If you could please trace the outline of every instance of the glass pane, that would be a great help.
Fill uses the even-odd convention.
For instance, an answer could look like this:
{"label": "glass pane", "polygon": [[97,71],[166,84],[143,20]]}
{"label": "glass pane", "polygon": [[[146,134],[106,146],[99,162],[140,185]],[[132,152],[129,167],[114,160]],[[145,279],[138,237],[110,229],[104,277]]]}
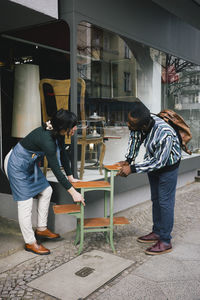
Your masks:
{"label": "glass pane", "polygon": [[[69,45],[69,34],[68,25],[63,22],[55,23],[38,26],[32,28],[20,30],[16,32],[10,32],[6,34],[9,38],[1,37],[0,42],[0,60],[3,65],[1,68],[1,81],[2,115],[2,128],[3,158],[16,143],[33,129],[37,127],[41,126],[43,120],[42,116],[40,92],[39,91],[39,83],[43,78],[61,80],[70,78],[70,56],[66,45]],[[57,108],[55,98],[56,96],[50,85],[46,84],[43,89],[47,113],[50,118]],[[14,105],[17,100],[17,95],[21,95],[21,101],[18,105]],[[57,43],[59,39],[55,39],[56,33],[58,37],[66,36],[61,42]],[[48,179],[55,180],[55,177],[47,175]],[[69,101],[69,93],[64,100]],[[52,33],[52,42],[48,39]],[[24,108],[26,106],[26,114],[23,114]],[[64,50],[63,46],[68,39]],[[44,33],[49,30],[49,35]],[[48,46],[44,48],[41,44]],[[39,45],[33,43],[39,42]],[[19,41],[16,37],[21,39]],[[34,109],[38,107],[37,111]],[[71,145],[69,145],[69,152]]]}
{"label": "glass pane", "polygon": [[[125,158],[129,135],[129,131],[126,124],[127,120],[128,112],[131,111],[132,103],[139,98],[150,110],[153,113],[158,113],[161,109],[170,108],[180,114],[191,128],[193,136],[189,146],[196,153],[200,151],[200,110],[200,67],[145,45],[118,35],[83,21],[78,27],[77,62],[78,77],[82,79],[86,87],[84,101],[78,101],[78,113],[80,124],[84,118],[87,129],[87,134],[92,134],[97,137],[102,137],[105,145],[105,154],[103,158],[103,164],[112,164]],[[94,144],[90,141],[86,146],[85,163],[83,159],[81,146],[79,144],[78,167],[83,174],[83,164],[84,166],[84,179],[95,179],[101,177],[99,168],[101,149],[101,142]],[[137,160],[143,159],[144,152],[144,148],[141,147]],[[80,129],[79,134],[79,138],[83,137]],[[183,151],[183,157],[187,156]]]}
{"label": "glass pane", "polygon": [[[85,117],[87,128],[87,136],[86,151],[84,169],[84,179],[93,179],[101,177],[99,167],[101,163],[100,159],[103,151],[102,143],[105,143],[105,152],[103,164],[109,164],[123,159],[127,145],[128,129],[126,125],[128,111],[131,109],[131,103],[137,99],[137,62],[134,56],[125,41],[117,35],[97,27],[83,21],[78,27],[78,43],[77,47],[78,53],[77,61],[78,77],[84,81],[86,88],[84,100],[84,105],[81,106],[81,100],[78,104],[78,116],[81,123]],[[78,148],[78,166],[80,170],[83,164],[82,149],[81,144]],[[84,138],[80,129],[78,139]],[[80,89],[78,94],[80,96]]]}
{"label": "glass pane", "polygon": [[[195,153],[200,153],[200,67],[192,63],[183,60],[174,56],[168,54],[166,55],[163,54],[162,82],[163,100],[163,107],[167,107],[175,111],[183,117],[186,122],[190,127],[192,132],[192,139],[189,144],[189,148]],[[188,155],[183,152],[184,157]]]}

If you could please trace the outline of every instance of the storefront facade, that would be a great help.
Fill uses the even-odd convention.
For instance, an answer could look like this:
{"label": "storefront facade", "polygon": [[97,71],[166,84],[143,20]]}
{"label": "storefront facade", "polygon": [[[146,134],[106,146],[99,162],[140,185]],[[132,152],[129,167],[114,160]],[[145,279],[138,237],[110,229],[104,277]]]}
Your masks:
{"label": "storefront facade", "polygon": [[[189,145],[194,154],[190,156],[184,154],[180,168],[179,186],[192,181],[200,163],[200,51],[200,32],[198,21],[192,14],[191,19],[182,20],[181,9],[176,12],[172,4],[167,7],[163,1],[136,0],[118,1],[60,0],[58,4],[53,1],[54,10],[50,9],[44,14],[44,2],[40,12],[34,12],[41,17],[33,24],[17,24],[13,24],[12,28],[2,28],[0,53],[1,69],[1,107],[2,111],[1,126],[1,165],[6,154],[25,133],[13,132],[14,122],[13,116],[18,113],[14,110],[17,87],[17,71],[26,65],[28,70],[31,65],[37,66],[39,80],[46,78],[60,80],[71,79],[70,95],[68,95],[69,106],[71,110],[78,114],[79,122],[78,134],[67,146],[71,155],[74,174],[80,176],[81,160],[81,147],[77,145],[85,125],[88,134],[92,137],[102,137],[105,145],[105,152],[103,164],[110,164],[124,159],[126,151],[129,133],[126,124],[128,111],[132,110],[130,105],[139,98],[153,113],[157,113],[163,108],[170,108],[181,114],[191,128],[193,138]],[[115,212],[119,211],[149,199],[149,194],[147,178],[145,174],[135,174],[126,178],[116,178]],[[91,144],[86,146],[86,151],[83,180],[103,179],[99,171],[99,158],[101,154],[101,144]],[[56,182],[50,171],[48,177],[54,187],[53,201],[57,203],[65,203],[71,201],[64,190]],[[96,202],[92,202],[94,193],[88,196],[88,216],[98,216],[102,203],[102,193],[95,193]],[[1,201],[6,202],[4,216],[8,210],[9,186],[3,173],[1,173]],[[47,86],[46,97],[51,104],[48,111],[54,110],[54,96]],[[81,86],[77,82],[77,77],[84,81],[86,89],[84,95],[84,106],[82,105]],[[200,8],[193,0],[184,5],[186,10],[193,5],[194,11]],[[18,4],[21,8],[21,15],[26,8],[31,12],[34,7],[28,8]],[[33,119],[33,110],[30,105],[30,114],[29,121]],[[61,221],[52,220],[59,229]],[[40,102],[39,93],[32,103]],[[57,4],[58,18],[55,13],[55,4]],[[142,159],[143,153],[142,148],[138,158]],[[41,124],[40,118],[37,125]],[[69,229],[74,227],[69,225]]]}

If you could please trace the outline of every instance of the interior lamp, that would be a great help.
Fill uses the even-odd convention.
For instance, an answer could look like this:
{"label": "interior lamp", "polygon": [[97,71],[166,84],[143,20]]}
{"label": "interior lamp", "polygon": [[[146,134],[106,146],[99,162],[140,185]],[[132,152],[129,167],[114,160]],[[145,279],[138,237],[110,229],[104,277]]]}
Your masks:
{"label": "interior lamp", "polygon": [[38,127],[41,126],[41,107],[39,89],[39,83],[40,79],[39,72],[39,66],[31,64],[20,64],[15,66],[14,91],[13,107],[12,130],[12,136],[14,137],[21,138],[27,135],[29,132]]}
{"label": "interior lamp", "polygon": [[99,137],[101,136],[98,132],[97,134],[96,126],[96,122],[104,120],[104,117],[102,117],[96,114],[98,113],[94,112],[90,117],[89,115],[89,119],[91,123],[94,123],[93,128],[92,136],[95,137]]}

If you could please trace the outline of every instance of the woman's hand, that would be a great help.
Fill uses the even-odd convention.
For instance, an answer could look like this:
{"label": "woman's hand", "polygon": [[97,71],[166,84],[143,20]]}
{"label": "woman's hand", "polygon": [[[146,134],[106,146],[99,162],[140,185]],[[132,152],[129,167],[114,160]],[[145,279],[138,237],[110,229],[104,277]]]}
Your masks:
{"label": "woman's hand", "polygon": [[78,192],[76,190],[76,192],[73,196],[74,203],[75,202],[81,202],[85,207],[85,200],[82,195]]}
{"label": "woman's hand", "polygon": [[81,180],[74,178],[73,175],[69,175],[71,176],[68,176],[68,181],[69,179],[70,183],[73,183],[81,181]]}
{"label": "woman's hand", "polygon": [[85,200],[82,195],[78,192],[72,187],[67,191],[71,194],[71,195],[75,203],[76,202],[81,202],[85,207]]}

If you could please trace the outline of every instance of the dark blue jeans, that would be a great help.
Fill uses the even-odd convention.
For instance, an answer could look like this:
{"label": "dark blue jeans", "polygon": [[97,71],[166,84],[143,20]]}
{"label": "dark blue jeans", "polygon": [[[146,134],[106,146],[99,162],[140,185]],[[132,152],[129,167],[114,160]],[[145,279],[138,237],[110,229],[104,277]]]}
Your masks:
{"label": "dark blue jeans", "polygon": [[178,166],[175,170],[162,172],[162,173],[157,171],[148,173],[151,191],[152,208],[153,224],[153,232],[160,236],[160,240],[166,243],[170,243],[171,237],[171,233],[173,228],[174,220],[174,214],[175,196],[177,180],[178,172]]}

